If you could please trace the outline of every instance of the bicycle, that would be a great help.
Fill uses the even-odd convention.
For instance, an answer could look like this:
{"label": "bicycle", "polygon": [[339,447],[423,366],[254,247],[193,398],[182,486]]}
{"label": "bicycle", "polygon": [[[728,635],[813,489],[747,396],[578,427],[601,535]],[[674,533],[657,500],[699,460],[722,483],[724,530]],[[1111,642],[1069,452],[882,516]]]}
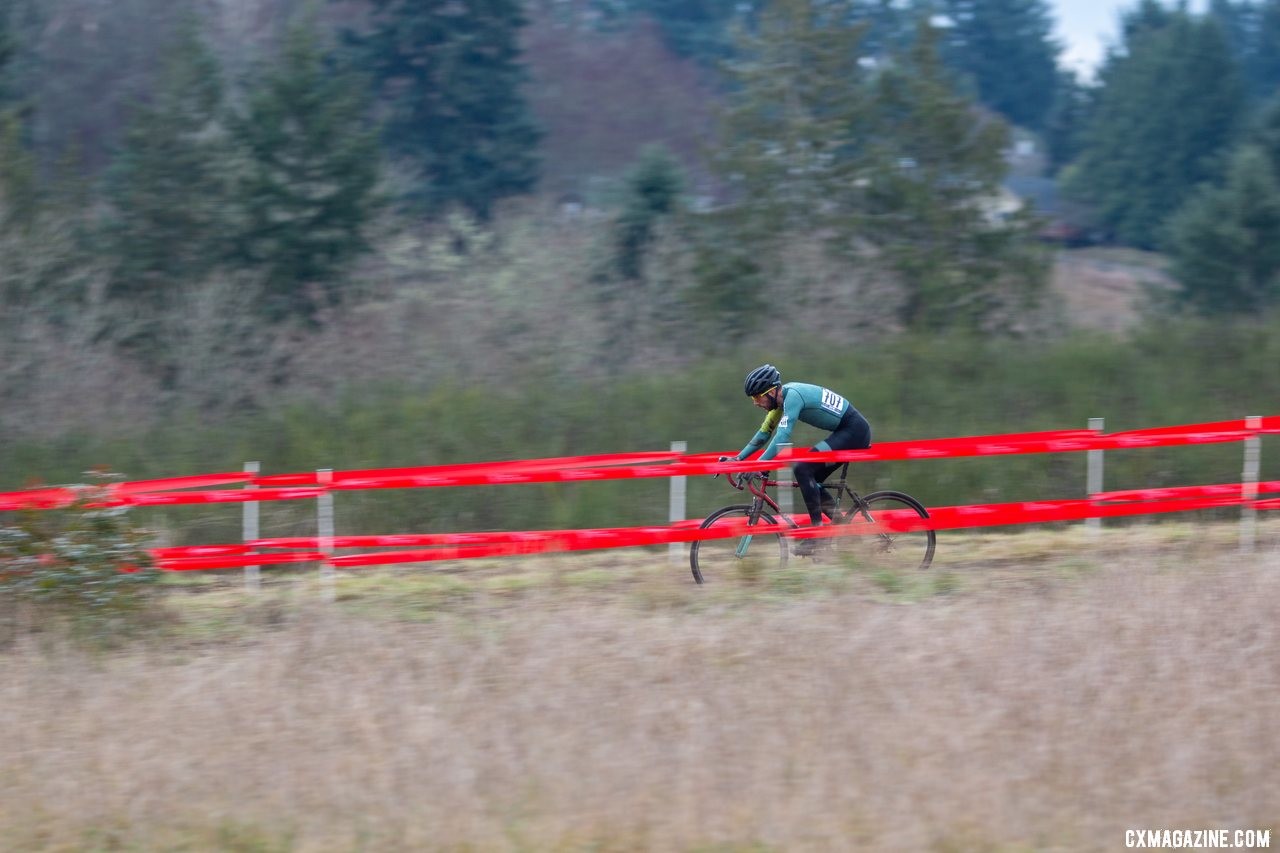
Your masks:
{"label": "bicycle", "polygon": [[[801,525],[766,492],[769,487],[798,487],[798,483],[773,480],[760,473],[748,473],[736,478],[731,472],[725,476],[732,488],[751,492],[752,503],[725,506],[710,514],[700,526],[700,530],[719,525],[735,525],[750,530],[742,535],[693,541],[690,552],[690,565],[696,583],[728,579],[755,580],[771,568],[784,568],[789,558],[788,537],[768,529],[798,529]],[[936,548],[936,533],[930,529],[911,530],[912,525],[891,523],[903,513],[926,520],[930,516],[922,503],[906,493],[886,489],[861,496],[847,481],[848,462],[841,467],[839,481],[822,484],[824,510],[833,524],[865,523],[874,527],[876,531],[830,537],[831,551],[843,560],[880,569],[928,569]]]}

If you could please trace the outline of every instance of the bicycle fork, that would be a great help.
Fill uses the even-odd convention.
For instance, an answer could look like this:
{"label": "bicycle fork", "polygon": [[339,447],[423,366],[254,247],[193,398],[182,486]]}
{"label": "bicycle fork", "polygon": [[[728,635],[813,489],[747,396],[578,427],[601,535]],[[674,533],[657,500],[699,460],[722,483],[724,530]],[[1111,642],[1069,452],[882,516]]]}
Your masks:
{"label": "bicycle fork", "polygon": [[[758,522],[763,506],[763,500],[757,497],[753,501],[747,517],[748,527],[754,527]],[[753,538],[752,534],[748,533],[739,539],[735,553],[736,557],[740,559],[745,558],[748,549]]]}

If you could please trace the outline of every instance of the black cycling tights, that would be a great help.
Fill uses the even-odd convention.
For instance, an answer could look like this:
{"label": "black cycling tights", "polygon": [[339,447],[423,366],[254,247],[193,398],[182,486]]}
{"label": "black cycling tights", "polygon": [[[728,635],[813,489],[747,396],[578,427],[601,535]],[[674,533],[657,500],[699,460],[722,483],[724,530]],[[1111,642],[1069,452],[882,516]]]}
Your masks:
{"label": "black cycling tights", "polygon": [[[871,447],[871,429],[866,419],[851,406],[846,413],[837,429],[824,440],[815,445],[812,450],[816,451],[862,449]],[[819,484],[824,482],[842,463],[826,464],[822,463],[802,462],[796,464],[793,469],[812,524],[821,524],[821,490]]]}

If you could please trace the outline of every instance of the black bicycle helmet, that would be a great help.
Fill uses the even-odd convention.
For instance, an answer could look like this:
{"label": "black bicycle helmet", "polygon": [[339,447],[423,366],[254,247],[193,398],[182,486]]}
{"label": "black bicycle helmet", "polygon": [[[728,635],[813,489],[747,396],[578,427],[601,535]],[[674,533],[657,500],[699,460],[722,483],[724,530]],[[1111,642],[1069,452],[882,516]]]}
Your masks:
{"label": "black bicycle helmet", "polygon": [[747,396],[753,397],[766,392],[781,383],[781,378],[778,369],[771,364],[765,364],[751,371],[746,377],[744,383],[744,391]]}

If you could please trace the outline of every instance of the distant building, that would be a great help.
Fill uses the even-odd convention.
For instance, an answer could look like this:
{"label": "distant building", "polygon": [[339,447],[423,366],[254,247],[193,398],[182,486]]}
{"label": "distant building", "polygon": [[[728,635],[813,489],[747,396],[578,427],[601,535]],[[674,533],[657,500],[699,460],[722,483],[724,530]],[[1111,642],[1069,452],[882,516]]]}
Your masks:
{"label": "distant building", "polygon": [[1069,246],[1082,246],[1103,242],[1104,236],[1096,224],[1087,205],[1064,198],[1060,192],[1056,181],[1048,177],[1011,175],[1004,181],[1004,188],[1022,200],[1030,211],[1043,220],[1044,224],[1039,233],[1040,239]]}

